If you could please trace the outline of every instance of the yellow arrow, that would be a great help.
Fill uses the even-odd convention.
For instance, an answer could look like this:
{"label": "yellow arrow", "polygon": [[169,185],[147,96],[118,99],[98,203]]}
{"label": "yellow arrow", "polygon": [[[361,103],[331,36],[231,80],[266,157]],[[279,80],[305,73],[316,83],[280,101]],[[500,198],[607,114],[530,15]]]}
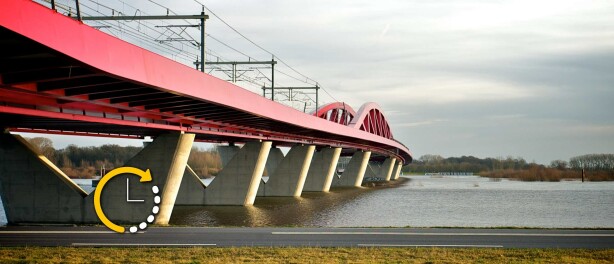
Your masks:
{"label": "yellow arrow", "polygon": [[121,233],[125,233],[125,228],[121,226],[115,224],[108,219],[105,215],[102,209],[100,202],[102,191],[105,184],[112,178],[118,175],[123,174],[134,174],[141,177],[140,182],[147,182],[152,181],[152,177],[149,168],[145,171],[137,168],[131,167],[121,167],[113,170],[108,173],[102,177],[95,190],[94,197],[94,205],[96,213],[99,219],[110,229],[116,232]]}

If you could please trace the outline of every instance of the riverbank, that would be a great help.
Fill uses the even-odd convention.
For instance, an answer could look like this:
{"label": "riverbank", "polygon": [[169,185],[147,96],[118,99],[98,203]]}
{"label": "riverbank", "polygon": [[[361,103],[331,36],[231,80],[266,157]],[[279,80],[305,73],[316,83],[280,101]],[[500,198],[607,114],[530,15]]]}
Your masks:
{"label": "riverbank", "polygon": [[331,247],[327,248],[294,247],[278,248],[265,247],[213,248],[204,247],[182,248],[149,248],[142,247],[132,248],[32,247],[14,247],[10,248],[0,248],[0,262],[5,263],[39,262],[52,263],[168,263],[231,263],[246,262],[269,263],[309,263],[313,262],[332,263],[431,263],[435,262],[448,263],[598,263],[612,263],[614,259],[614,250],[565,249],[494,249],[482,248],[478,249],[464,248],[344,248]]}
{"label": "riverbank", "polygon": [[[582,181],[582,172],[574,170],[566,169],[562,170],[562,169],[538,167],[528,169],[514,170],[510,169],[480,172],[479,175],[483,177],[487,177],[493,179],[500,179],[504,178],[523,181],[540,181],[557,182],[565,180],[575,180]],[[584,180],[587,181],[614,181],[614,172],[610,171],[585,171]]]}

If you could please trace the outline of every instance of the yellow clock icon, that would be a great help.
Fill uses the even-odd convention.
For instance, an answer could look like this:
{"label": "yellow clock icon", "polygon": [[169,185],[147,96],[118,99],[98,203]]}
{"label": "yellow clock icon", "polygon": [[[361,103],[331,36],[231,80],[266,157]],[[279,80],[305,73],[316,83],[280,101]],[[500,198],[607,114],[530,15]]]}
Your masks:
{"label": "yellow clock icon", "polygon": [[[140,169],[132,167],[120,167],[111,171],[102,177],[94,193],[94,206],[96,214],[105,226],[114,231],[120,233],[125,233],[126,229],[125,227],[117,225],[108,219],[103,210],[101,204],[101,197],[105,184],[114,177],[121,174],[133,174],[140,177],[140,182],[151,182],[152,178],[150,170],[148,169],[144,171]],[[159,206],[161,199],[158,186],[153,185],[152,190],[154,197],[154,205],[150,214],[147,219],[139,224],[129,228],[129,233],[134,233],[147,228],[148,223],[151,224],[155,220],[155,216],[159,211]],[[131,199],[130,198],[129,178],[127,178],[126,185],[126,202],[139,203],[145,200]]]}

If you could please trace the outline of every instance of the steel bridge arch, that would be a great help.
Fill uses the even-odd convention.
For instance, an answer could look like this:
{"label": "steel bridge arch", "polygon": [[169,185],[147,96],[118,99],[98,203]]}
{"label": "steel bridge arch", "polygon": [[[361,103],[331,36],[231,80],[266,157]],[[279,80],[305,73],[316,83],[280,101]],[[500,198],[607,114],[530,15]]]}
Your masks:
{"label": "steel bridge arch", "polygon": [[342,102],[333,102],[320,107],[314,115],[320,118],[325,119],[331,122],[344,125],[389,139],[394,139],[389,125],[385,116],[377,103],[370,102],[362,105],[358,112],[357,112],[350,106]]}
{"label": "steel bridge arch", "polygon": [[356,115],[348,125],[360,130],[364,131],[389,139],[393,139],[393,137],[389,124],[382,111],[378,104],[373,102],[369,102],[362,105],[358,111]]}
{"label": "steel bridge arch", "polygon": [[356,115],[356,113],[352,107],[342,102],[334,102],[325,105],[319,108],[317,112],[314,115],[320,118],[322,118],[335,123],[345,125],[347,126]]}

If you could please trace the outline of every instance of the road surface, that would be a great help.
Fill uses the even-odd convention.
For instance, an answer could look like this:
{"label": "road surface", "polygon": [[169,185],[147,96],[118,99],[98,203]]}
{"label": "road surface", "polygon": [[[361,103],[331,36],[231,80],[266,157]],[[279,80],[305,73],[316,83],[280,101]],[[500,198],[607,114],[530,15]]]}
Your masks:
{"label": "road surface", "polygon": [[266,246],[384,247],[477,247],[508,248],[614,248],[614,230],[553,230],[531,229],[488,229],[386,228],[217,228],[195,227],[152,227],[141,233],[133,234],[120,234],[110,231],[104,227],[48,227],[36,226],[28,227],[10,226],[0,228],[0,246],[91,246],[98,247],[113,246],[176,247],[209,246],[215,247]]}

